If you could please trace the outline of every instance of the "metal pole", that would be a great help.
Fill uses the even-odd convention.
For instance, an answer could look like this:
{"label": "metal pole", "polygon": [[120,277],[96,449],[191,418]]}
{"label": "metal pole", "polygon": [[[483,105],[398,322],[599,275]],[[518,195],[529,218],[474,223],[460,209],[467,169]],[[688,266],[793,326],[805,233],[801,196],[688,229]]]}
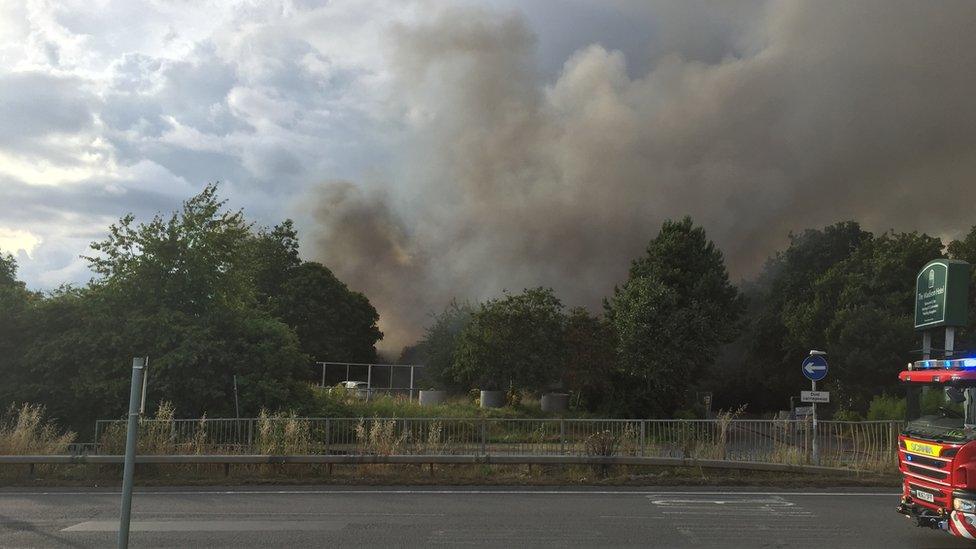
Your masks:
{"label": "metal pole", "polygon": [[[812,402],[812,457],[814,465],[819,465],[819,456],[817,434],[817,427],[816,402]],[[811,391],[816,391],[816,381],[811,381],[812,387]]]}
{"label": "metal pole", "polygon": [[372,389],[371,383],[372,375],[372,364],[369,364],[368,367],[367,391],[367,396],[366,400],[369,401],[371,395]]}
{"label": "metal pole", "polygon": [[133,359],[126,443],[126,450],[124,464],[120,524],[118,539],[118,548],[126,549],[128,546],[134,471],[138,426],[142,382],[146,359],[141,357]]}
{"label": "metal pole", "polygon": [[140,415],[145,414],[146,397],[147,393],[148,373],[149,362],[148,357],[146,357],[143,372],[143,377],[141,391],[141,396],[139,412]]}
{"label": "metal pole", "polygon": [[321,383],[321,387],[325,387],[326,379],[326,365],[325,363],[321,363],[322,368]]}
{"label": "metal pole", "polygon": [[413,400],[414,388],[414,372],[415,368],[414,365],[410,365],[410,398],[411,402]]}
{"label": "metal pole", "polygon": [[947,359],[952,357],[954,349],[954,343],[955,327],[946,327],[945,338],[945,356]]}
{"label": "metal pole", "polygon": [[922,356],[923,360],[929,360],[931,356],[931,332],[928,330],[923,331]]}
{"label": "metal pole", "polygon": [[346,367],[346,373],[345,380],[348,381],[350,380],[350,366],[347,362]]}
{"label": "metal pole", "polygon": [[238,387],[237,378],[236,373],[233,377],[233,382],[235,405],[235,417],[238,421],[240,418],[239,406]]}

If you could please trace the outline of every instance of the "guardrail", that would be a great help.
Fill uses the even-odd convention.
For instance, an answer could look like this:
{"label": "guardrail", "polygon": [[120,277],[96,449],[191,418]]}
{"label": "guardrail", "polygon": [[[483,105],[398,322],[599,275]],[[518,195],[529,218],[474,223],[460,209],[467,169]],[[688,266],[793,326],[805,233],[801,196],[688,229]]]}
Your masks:
{"label": "guardrail", "polygon": [[[813,430],[809,420],[681,420],[431,418],[250,418],[246,419],[142,420],[140,425],[139,454],[204,454],[361,456],[365,455],[512,456],[558,456],[664,458],[701,461],[754,462],[794,465],[811,464]],[[866,470],[892,470],[896,467],[897,439],[902,423],[890,421],[864,422],[819,421],[817,433],[821,465]],[[96,446],[90,450],[99,453],[121,453],[124,441],[124,421],[102,421],[96,423]]]}
{"label": "guardrail", "polygon": [[[396,464],[430,465],[451,464],[491,465],[598,465],[607,466],[620,465],[686,467],[783,472],[856,474],[860,471],[847,468],[743,461],[739,462],[720,460],[700,460],[677,458],[612,456],[498,456],[476,455],[137,455],[136,464],[201,465],[224,465],[226,475],[231,465],[261,465],[316,464],[339,465]],[[32,472],[35,465],[122,465],[125,458],[121,455],[36,455],[32,456],[0,456],[0,465],[30,465]]]}

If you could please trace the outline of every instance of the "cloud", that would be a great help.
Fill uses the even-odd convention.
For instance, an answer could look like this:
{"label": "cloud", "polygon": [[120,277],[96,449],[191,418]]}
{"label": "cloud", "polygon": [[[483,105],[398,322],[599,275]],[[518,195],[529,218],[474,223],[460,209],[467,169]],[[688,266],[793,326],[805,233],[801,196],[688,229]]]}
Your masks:
{"label": "cloud", "polygon": [[18,254],[22,253],[30,257],[32,253],[37,247],[41,243],[42,239],[28,231],[16,229],[12,229],[0,226],[0,250],[9,253]]}

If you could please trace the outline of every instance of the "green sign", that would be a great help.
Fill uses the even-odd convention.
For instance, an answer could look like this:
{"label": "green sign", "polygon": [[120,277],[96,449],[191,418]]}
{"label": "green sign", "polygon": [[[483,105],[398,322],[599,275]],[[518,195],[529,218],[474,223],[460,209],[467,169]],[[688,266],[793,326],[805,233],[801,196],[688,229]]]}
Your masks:
{"label": "green sign", "polygon": [[970,265],[963,261],[941,259],[930,262],[919,272],[916,282],[915,329],[926,329],[943,326],[965,326],[967,322],[969,278]]}

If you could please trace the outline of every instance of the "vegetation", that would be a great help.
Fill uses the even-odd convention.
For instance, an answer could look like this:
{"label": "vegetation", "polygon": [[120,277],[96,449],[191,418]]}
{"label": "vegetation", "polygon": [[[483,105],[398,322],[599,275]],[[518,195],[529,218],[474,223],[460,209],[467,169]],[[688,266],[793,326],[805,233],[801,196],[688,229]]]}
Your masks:
{"label": "vegetation", "polygon": [[[567,309],[552,288],[527,289],[474,304],[454,301],[433,318],[422,339],[402,352],[402,358],[428,365],[421,387],[446,389],[456,396],[450,403],[429,409],[398,399],[379,397],[366,402],[311,389],[314,359],[375,362],[379,315],[364,295],[351,291],[326,266],[300,258],[298,234],[290,220],[269,228],[257,228],[219,199],[217,185],[210,185],[172,214],[139,221],[129,214],[110,227],[106,239],[93,243],[88,263],[96,278],[82,287],[65,286],[47,294],[32,292],[17,278],[17,261],[0,253],[0,407],[37,403],[63,426],[87,432],[95,419],[122,417],[127,397],[131,356],[150,356],[149,409],[156,413],[195,418],[232,416],[236,375],[241,416],[265,414],[277,427],[296,414],[363,417],[522,417],[539,416],[538,395],[550,389],[571,392],[573,413],[631,417],[693,417],[703,415],[695,392],[713,392],[715,408],[735,409],[746,402],[752,415],[782,410],[805,385],[796,368],[811,347],[829,351],[831,405],[822,409],[844,419],[895,417],[900,412],[896,376],[918,342],[912,327],[914,275],[930,259],[947,256],[976,263],[976,230],[946,246],[939,238],[919,233],[869,233],[852,220],[792,235],[786,249],[769,259],[761,274],[737,287],[730,280],[721,251],[690,218],[666,221],[604,304],[602,315],[581,308]],[[510,409],[481,411],[462,395],[475,388],[506,390]],[[969,325],[957,334],[957,347],[971,346],[976,329],[975,299]],[[299,446],[302,432],[288,433]],[[976,270],[970,291],[976,296]]]}
{"label": "vegetation", "polygon": [[518,389],[542,390],[559,378],[564,359],[565,318],[562,304],[551,289],[537,288],[483,303],[459,335],[455,359],[449,374],[457,383],[486,390],[500,390],[513,386]]}
{"label": "vegetation", "polygon": [[66,433],[62,432],[45,417],[44,406],[25,404],[19,408],[11,407],[0,419],[0,455],[29,455],[62,454],[66,452],[68,445],[74,441],[76,435],[70,432]]}
{"label": "vegetation", "polygon": [[121,417],[127,401],[131,356],[150,356],[149,403],[169,402],[187,417],[231,415],[234,410],[233,377],[237,376],[241,415],[255,416],[262,408],[308,411],[313,399],[308,385],[314,353],[326,352],[353,360],[375,358],[374,343],[382,336],[376,327],[377,313],[363,295],[351,292],[323,266],[297,257],[297,237],[289,221],[271,230],[254,231],[241,212],[227,210],[212,184],[172,215],[138,223],[130,214],[111,227],[107,239],[93,243],[89,264],[97,278],[83,288],[66,287],[45,296],[30,294],[14,277],[16,263],[8,256],[0,258],[0,303],[3,307],[0,370],[0,405],[28,402],[43,404],[55,418],[77,429],[90,430],[95,419]]}

